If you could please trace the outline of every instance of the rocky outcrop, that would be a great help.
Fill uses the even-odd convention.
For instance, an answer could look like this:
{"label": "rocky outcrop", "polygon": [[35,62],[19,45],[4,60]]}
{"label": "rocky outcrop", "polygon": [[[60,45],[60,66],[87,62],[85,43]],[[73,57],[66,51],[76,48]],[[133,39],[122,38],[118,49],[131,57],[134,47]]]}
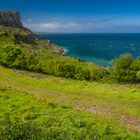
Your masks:
{"label": "rocky outcrop", "polygon": [[[19,33],[15,33],[14,36],[17,42],[19,40],[25,42],[25,43],[29,43],[35,41],[35,40],[37,37],[36,35],[32,33],[33,32],[23,26],[21,20],[20,21],[20,16],[19,12],[13,11],[0,11],[0,26],[4,27],[17,28],[23,29],[27,34],[26,37],[24,34],[24,36]],[[13,30],[15,30],[14,28]]]}
{"label": "rocky outcrop", "polygon": [[[15,39],[15,41],[14,42],[19,44],[19,43],[23,42],[21,43],[32,44],[39,44],[36,46],[49,49],[56,53],[60,55],[64,54],[64,50],[58,46],[53,44],[51,41],[50,43],[47,39],[46,41],[42,39],[35,34],[31,31],[22,25],[21,21],[20,20],[20,16],[19,12],[13,11],[0,11],[0,27],[1,29],[5,29],[4,31],[7,35],[7,37],[9,33],[13,34],[13,36]],[[3,33],[2,35],[4,35]],[[44,43],[41,43],[42,42]]]}
{"label": "rocky outcrop", "polygon": [[23,26],[20,20],[20,17],[19,12],[8,11],[4,12],[6,11],[0,11],[0,25],[5,26],[14,27],[18,27],[22,28]]}

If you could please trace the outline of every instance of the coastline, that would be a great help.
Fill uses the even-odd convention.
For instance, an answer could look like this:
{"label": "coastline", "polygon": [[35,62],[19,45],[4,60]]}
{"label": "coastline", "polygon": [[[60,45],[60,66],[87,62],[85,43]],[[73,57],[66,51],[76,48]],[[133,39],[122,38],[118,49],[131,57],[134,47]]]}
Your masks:
{"label": "coastline", "polygon": [[61,55],[63,55],[63,56],[67,54],[69,51],[69,50],[63,48],[63,51]]}

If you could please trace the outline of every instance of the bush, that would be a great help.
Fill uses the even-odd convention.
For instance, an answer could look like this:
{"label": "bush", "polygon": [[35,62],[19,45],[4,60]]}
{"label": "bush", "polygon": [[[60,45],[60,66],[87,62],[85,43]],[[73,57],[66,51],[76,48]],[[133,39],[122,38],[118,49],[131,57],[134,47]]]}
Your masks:
{"label": "bush", "polygon": [[19,69],[32,71],[36,72],[40,72],[51,75],[80,80],[89,80],[93,81],[94,80],[98,81],[102,79],[107,76],[106,70],[94,64],[82,62],[78,60],[73,58],[65,57],[53,54],[49,54],[49,53],[45,51],[38,54],[31,55],[30,53],[29,53],[24,49],[20,47],[11,46],[7,46],[0,49],[0,63],[5,66],[11,68],[15,68]]}
{"label": "bush", "polygon": [[7,46],[7,47],[0,48],[0,64],[2,64],[4,66],[11,68],[13,68],[25,70],[40,71],[40,68],[38,64],[38,60],[35,59],[35,57],[29,54],[23,49],[20,47],[11,46]]}
{"label": "bush", "polygon": [[28,57],[22,49],[18,47],[8,46],[6,47],[4,47],[0,49],[0,63],[3,65],[11,68],[12,67],[20,69],[26,69],[26,68],[28,61],[29,58]]}
{"label": "bush", "polygon": [[140,81],[140,71],[138,71],[136,75],[138,80]]}
{"label": "bush", "polygon": [[42,53],[37,56],[37,57],[39,60],[41,66],[42,72],[51,75],[58,76],[68,78],[72,78],[72,79],[93,81],[94,80],[98,81],[103,79],[104,78],[108,75],[107,70],[94,64],[95,63],[82,62],[76,59],[69,57],[65,57],[61,56],[52,54],[48,54],[47,51],[44,56]]}
{"label": "bush", "polygon": [[131,55],[129,54],[126,54],[122,55],[118,58],[113,61],[113,67],[111,71],[111,78],[116,80],[118,82],[132,82],[130,83],[138,82],[138,79],[137,74],[140,69],[140,60],[138,59],[133,59]]}

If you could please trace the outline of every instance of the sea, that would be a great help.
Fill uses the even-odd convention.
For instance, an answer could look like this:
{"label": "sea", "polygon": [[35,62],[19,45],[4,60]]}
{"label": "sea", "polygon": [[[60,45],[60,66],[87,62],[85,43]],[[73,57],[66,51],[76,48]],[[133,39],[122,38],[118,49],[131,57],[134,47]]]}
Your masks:
{"label": "sea", "polygon": [[59,33],[61,34],[55,33],[57,34],[54,33],[50,34],[39,34],[39,36],[45,39],[50,40],[54,43],[65,49],[65,55],[68,56],[79,58],[82,60],[96,63],[97,64],[103,66],[111,66],[111,63],[114,58],[116,58],[125,53],[131,53],[134,58],[139,57],[140,57],[140,34],[118,34],[120,33],[115,34],[107,33],[109,34],[101,33],[103,34],[99,33],[95,34],[96,33],[73,33],[69,34]]}

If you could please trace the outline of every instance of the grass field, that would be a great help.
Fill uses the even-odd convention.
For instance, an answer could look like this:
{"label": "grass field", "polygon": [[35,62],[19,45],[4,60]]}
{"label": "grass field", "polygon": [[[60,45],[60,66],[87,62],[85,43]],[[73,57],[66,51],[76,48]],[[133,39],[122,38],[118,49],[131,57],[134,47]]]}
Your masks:
{"label": "grass field", "polygon": [[0,130],[0,139],[8,139],[12,138],[14,139],[22,137],[22,138],[37,139],[51,139],[86,140],[94,139],[101,140],[114,140],[112,139],[118,140],[122,139],[131,140],[140,140],[140,84],[134,85],[103,84],[102,83],[82,81],[61,78],[44,75],[36,73],[32,73],[13,69],[8,69],[0,66],[0,121],[1,125]]}

